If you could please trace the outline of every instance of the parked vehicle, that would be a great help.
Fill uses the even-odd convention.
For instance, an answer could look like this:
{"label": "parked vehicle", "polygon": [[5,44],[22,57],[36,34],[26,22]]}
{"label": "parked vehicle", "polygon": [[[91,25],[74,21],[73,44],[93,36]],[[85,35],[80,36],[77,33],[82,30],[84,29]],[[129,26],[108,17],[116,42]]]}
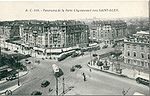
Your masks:
{"label": "parked vehicle", "polygon": [[25,61],[30,61],[27,59],[25,59]]}
{"label": "parked vehicle", "polygon": [[34,91],[30,94],[33,95],[42,95],[42,92],[38,91]]}
{"label": "parked vehicle", "polygon": [[17,77],[15,76],[10,76],[6,78],[7,81],[11,81],[17,79]]}
{"label": "parked vehicle", "polygon": [[76,57],[80,55],[77,53],[74,53],[70,56],[73,57],[71,58]]}
{"label": "parked vehicle", "polygon": [[101,48],[104,49],[108,47],[108,45],[105,45]]}
{"label": "parked vehicle", "polygon": [[73,67],[75,66],[71,67],[70,71],[73,72],[75,71],[75,67]]}
{"label": "parked vehicle", "polygon": [[32,56],[28,54],[24,56],[27,58]]}
{"label": "parked vehicle", "polygon": [[10,49],[6,48],[3,49],[6,51],[10,51]]}
{"label": "parked vehicle", "polygon": [[97,54],[93,54],[93,57],[99,56]]}
{"label": "parked vehicle", "polygon": [[17,53],[18,51],[17,50],[13,51]]}
{"label": "parked vehicle", "polygon": [[45,80],[41,83],[41,87],[46,87],[51,83],[49,81]]}
{"label": "parked vehicle", "polygon": [[27,64],[31,64],[30,60],[29,62],[28,60]]}
{"label": "parked vehicle", "polygon": [[76,66],[75,64],[75,67],[81,69],[82,67],[82,66],[77,64]]}
{"label": "parked vehicle", "polygon": [[136,82],[142,84],[149,86],[149,77],[138,75],[136,77]]}

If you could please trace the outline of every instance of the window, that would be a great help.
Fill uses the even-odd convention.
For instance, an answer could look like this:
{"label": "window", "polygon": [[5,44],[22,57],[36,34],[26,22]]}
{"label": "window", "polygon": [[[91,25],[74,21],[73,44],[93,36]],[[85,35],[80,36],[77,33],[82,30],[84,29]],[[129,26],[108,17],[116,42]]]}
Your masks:
{"label": "window", "polygon": [[148,59],[150,59],[150,54],[148,54]]}
{"label": "window", "polygon": [[128,59],[128,63],[130,63],[130,59]]}
{"label": "window", "polygon": [[93,37],[97,36],[96,35],[96,32],[94,30],[93,32]]}
{"label": "window", "polygon": [[130,52],[128,50],[128,56],[130,56]]}
{"label": "window", "polygon": [[134,45],[133,48],[136,49],[136,45]]}
{"label": "window", "polygon": [[144,62],[141,62],[141,66],[144,66]]}
{"label": "window", "polygon": [[127,45],[129,49],[130,47],[129,43],[128,45]]}
{"label": "window", "polygon": [[142,53],[141,52],[141,57],[144,58],[144,54]]}
{"label": "window", "polygon": [[141,46],[141,50],[144,50],[144,48],[145,47]]}
{"label": "window", "polygon": [[134,64],[136,65],[136,60],[134,60]]}
{"label": "window", "polygon": [[134,52],[134,57],[136,57],[136,52]]}

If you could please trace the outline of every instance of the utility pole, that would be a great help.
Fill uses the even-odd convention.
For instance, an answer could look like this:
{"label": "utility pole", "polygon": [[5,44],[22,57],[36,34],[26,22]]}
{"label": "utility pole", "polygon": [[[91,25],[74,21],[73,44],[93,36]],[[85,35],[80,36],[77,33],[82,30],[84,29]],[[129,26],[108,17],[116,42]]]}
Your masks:
{"label": "utility pole", "polygon": [[[19,75],[19,69],[18,72],[18,86],[20,86]],[[19,61],[18,63],[19,60],[19,56],[17,51],[17,64],[19,64]]]}
{"label": "utility pole", "polygon": [[18,86],[20,86],[19,74],[19,70],[18,73]]}
{"label": "utility pole", "polygon": [[56,95],[58,96],[58,80],[57,76],[55,76],[56,80]]}
{"label": "utility pole", "polygon": [[0,66],[1,64],[1,46],[0,48]]}
{"label": "utility pole", "polygon": [[63,84],[62,82],[63,86],[63,96],[65,93],[65,88],[64,77],[63,78]]}

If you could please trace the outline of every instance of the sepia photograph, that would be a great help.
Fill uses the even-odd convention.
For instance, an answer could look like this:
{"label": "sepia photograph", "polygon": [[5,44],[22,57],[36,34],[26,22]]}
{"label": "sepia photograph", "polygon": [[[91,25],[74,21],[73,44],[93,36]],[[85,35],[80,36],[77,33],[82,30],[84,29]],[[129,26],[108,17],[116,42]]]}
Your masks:
{"label": "sepia photograph", "polygon": [[13,95],[22,96],[41,95],[52,96],[83,95],[116,96],[132,96],[137,95],[146,96],[150,96],[149,86],[150,84],[149,76],[150,60],[150,35],[149,31],[150,27],[149,20],[149,0],[98,0],[94,1],[90,0],[72,1],[66,0],[58,0],[44,1],[40,0],[16,1],[10,0],[12,1],[0,1],[0,95],[4,96]]}

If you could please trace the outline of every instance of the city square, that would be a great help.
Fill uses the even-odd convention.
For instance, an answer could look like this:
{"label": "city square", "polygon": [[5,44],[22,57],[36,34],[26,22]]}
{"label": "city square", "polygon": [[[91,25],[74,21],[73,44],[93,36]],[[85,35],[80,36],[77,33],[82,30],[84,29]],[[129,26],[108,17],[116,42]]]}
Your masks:
{"label": "city square", "polygon": [[[32,18],[24,18],[18,19],[13,18],[12,20],[6,19],[0,21],[0,95],[48,95],[87,95],[117,95],[121,96],[132,95],[136,95],[149,96],[149,79],[150,57],[149,50],[150,52],[149,29],[149,21],[147,15],[136,17],[137,14],[132,13],[133,17],[128,14],[127,17],[119,17],[118,13],[114,12],[121,12],[119,8],[109,8],[97,7],[91,8],[94,6],[105,5],[106,2],[101,3],[97,2],[97,4],[91,2],[89,7],[89,2],[80,2],[83,6],[80,8],[75,8],[78,6],[79,2],[66,2],[70,7],[67,8],[63,2],[55,2],[57,7],[62,4],[65,9],[49,7],[50,2],[40,3],[38,2],[34,3],[42,7],[36,8],[25,8],[25,14],[30,14]],[[112,17],[107,18],[103,18],[96,13],[96,12],[106,11],[105,15],[109,14],[106,12],[113,12]],[[43,9],[45,15],[41,16],[42,12],[39,12]],[[113,14],[117,14],[118,18],[113,18]],[[129,10],[124,7],[125,5],[120,7],[125,10]],[[43,16],[50,16],[48,20]],[[125,2],[129,6],[132,8],[129,3]],[[135,5],[140,9],[141,6]],[[55,17],[55,16],[60,18],[51,19]],[[5,8],[6,7],[5,2],[3,2]],[[15,4],[24,4],[19,2]],[[107,2],[108,6],[111,2]],[[35,14],[39,14],[37,16],[34,17]],[[102,15],[104,13],[97,13]],[[61,17],[66,16],[65,19]],[[117,2],[112,4],[118,4]],[[90,8],[84,8],[85,6]],[[33,11],[39,11],[36,13]],[[63,12],[62,11],[62,10],[67,10]],[[78,19],[75,18],[77,15]],[[31,5],[27,2],[25,3]],[[66,13],[62,16],[63,13]]]}

